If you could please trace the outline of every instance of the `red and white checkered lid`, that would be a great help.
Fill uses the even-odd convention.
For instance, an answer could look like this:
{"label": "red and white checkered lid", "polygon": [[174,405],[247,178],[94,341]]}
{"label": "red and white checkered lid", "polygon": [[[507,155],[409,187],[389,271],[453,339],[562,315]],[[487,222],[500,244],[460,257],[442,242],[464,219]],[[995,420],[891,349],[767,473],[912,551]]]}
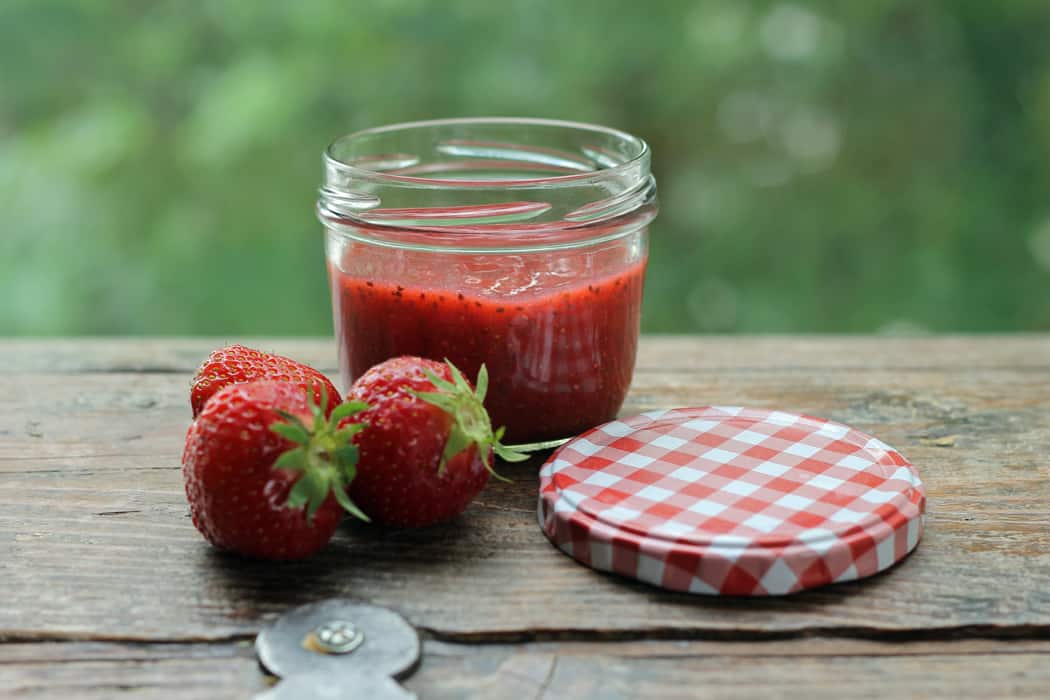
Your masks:
{"label": "red and white checkered lid", "polygon": [[601,425],[571,440],[552,455],[540,472],[539,518],[542,529],[555,546],[586,565],[673,590],[719,595],[783,595],[826,584],[866,577],[888,568],[913,550],[921,537],[925,495],[917,473],[905,458],[879,440],[842,424],[786,412],[728,407],[708,407],[654,411]]}

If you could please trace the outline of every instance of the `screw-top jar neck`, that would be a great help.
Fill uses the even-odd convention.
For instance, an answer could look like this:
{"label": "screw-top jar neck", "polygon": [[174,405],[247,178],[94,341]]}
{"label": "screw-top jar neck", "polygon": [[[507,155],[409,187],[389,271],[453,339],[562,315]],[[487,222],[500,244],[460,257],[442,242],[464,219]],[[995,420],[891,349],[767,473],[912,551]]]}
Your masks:
{"label": "screw-top jar neck", "polygon": [[406,123],[358,132],[338,139],[325,151],[325,185],[321,188],[317,210],[322,221],[331,228],[368,229],[370,236],[395,236],[403,242],[445,245],[485,246],[490,238],[494,245],[544,245],[587,240],[629,226],[632,230],[646,224],[656,214],[656,184],[650,172],[650,150],[645,142],[622,131],[580,123],[533,119],[481,118]]}

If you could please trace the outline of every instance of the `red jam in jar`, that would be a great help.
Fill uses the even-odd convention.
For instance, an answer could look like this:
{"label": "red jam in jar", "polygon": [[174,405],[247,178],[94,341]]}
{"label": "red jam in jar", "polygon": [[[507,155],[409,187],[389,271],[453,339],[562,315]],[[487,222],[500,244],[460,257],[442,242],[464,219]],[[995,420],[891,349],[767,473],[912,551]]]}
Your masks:
{"label": "red jam in jar", "polygon": [[454,120],[394,126],[355,134],[335,142],[326,155],[327,180],[317,209],[327,229],[327,253],[342,378],[346,386],[373,365],[400,354],[451,360],[473,380],[483,363],[491,376],[486,402],[495,426],[507,426],[507,443],[532,443],[568,437],[616,416],[631,383],[637,345],[647,246],[647,224],[655,214],[655,186],[649,173],[647,146],[632,136],[600,127],[536,120]]}

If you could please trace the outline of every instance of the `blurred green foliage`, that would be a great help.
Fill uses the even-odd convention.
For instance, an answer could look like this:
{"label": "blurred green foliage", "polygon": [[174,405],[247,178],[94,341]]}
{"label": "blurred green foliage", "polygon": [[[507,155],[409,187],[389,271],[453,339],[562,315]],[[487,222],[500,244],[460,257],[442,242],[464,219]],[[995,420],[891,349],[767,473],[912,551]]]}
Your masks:
{"label": "blurred green foliage", "polygon": [[395,121],[466,115],[541,116],[598,122],[641,134],[653,147],[663,209],[654,227],[644,326],[650,332],[878,332],[1048,330],[1050,323],[1050,5],[1044,0],[866,0],[855,2],[470,0],[147,2],[4,0],[0,13],[0,334],[325,334],[331,325],[320,228],[312,213],[323,147],[342,133]]}

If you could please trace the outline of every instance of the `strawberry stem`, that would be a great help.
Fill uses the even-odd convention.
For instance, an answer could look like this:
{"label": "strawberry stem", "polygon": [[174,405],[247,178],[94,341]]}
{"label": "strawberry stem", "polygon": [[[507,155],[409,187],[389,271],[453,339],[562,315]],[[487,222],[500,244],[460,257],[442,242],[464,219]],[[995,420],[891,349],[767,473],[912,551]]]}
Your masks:
{"label": "strawberry stem", "polygon": [[331,493],[347,512],[365,521],[370,520],[348,497],[346,490],[356,474],[358,450],[352,440],[354,435],[365,428],[365,424],[357,423],[340,426],[341,421],[367,408],[364,402],[345,402],[336,407],[326,419],[323,407],[327,405],[327,390],[322,385],[320,401],[316,402],[308,390],[308,401],[312,415],[312,426],[308,427],[299,417],[282,410],[276,411],[283,420],[270,425],[270,430],[297,445],[278,456],[272,468],[302,472],[291,490],[285,503],[288,508],[306,508],[307,521],[311,522],[314,515]]}
{"label": "strawberry stem", "polygon": [[484,363],[480,368],[476,384],[478,389],[473,390],[459,369],[446,358],[452,377],[451,382],[438,376],[429,370],[425,370],[426,376],[438,391],[428,392],[411,391],[411,393],[422,400],[443,410],[452,417],[452,425],[439,462],[439,473],[443,473],[449,460],[475,444],[481,453],[486,469],[497,479],[508,481],[494,470],[491,457],[493,452],[506,462],[518,462],[528,459],[528,455],[516,451],[500,442],[505,431],[502,427],[493,432],[490,416],[482,404],[488,388],[488,374]]}

